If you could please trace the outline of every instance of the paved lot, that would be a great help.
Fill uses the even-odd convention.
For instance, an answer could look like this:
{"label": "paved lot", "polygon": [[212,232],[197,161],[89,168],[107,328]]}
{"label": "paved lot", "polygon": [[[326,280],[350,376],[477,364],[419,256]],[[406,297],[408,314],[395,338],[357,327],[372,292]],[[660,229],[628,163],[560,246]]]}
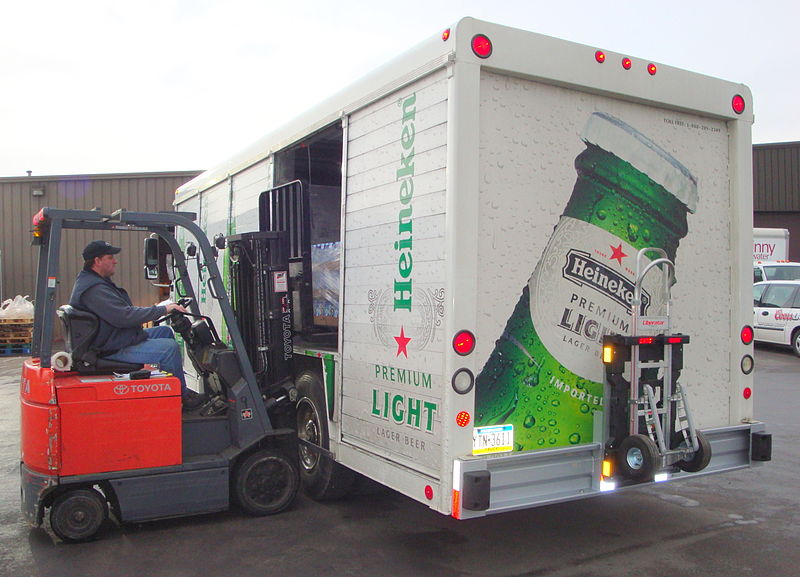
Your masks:
{"label": "paved lot", "polygon": [[19,357],[0,357],[0,577],[39,576],[228,576],[361,575],[370,577],[407,575],[436,576],[610,576],[795,577],[800,566],[800,418],[800,359],[781,349],[757,348],[756,414],[768,422],[774,443],[773,462],[756,469],[459,523],[389,490],[369,490],[334,504],[319,504],[301,497],[289,511],[279,516],[253,519],[234,512],[120,527],[110,524],[102,529],[100,540],[82,545],[62,545],[47,529],[30,530],[19,513],[18,443],[19,418],[18,393]]}

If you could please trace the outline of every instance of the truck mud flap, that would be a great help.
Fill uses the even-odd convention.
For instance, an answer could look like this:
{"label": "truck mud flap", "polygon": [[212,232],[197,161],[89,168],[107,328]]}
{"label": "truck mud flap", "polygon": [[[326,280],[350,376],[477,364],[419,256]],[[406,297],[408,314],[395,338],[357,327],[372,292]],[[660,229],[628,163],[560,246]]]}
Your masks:
{"label": "truck mud flap", "polygon": [[761,462],[770,461],[772,453],[772,436],[770,433],[760,432],[755,432],[752,434],[751,449],[751,459],[754,461]]}

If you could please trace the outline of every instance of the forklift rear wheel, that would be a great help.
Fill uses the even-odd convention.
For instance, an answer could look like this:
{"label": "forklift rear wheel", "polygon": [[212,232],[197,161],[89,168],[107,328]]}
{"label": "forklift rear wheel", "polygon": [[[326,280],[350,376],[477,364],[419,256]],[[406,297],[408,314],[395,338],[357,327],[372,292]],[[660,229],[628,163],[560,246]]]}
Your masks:
{"label": "forklift rear wheel", "polygon": [[[686,472],[697,472],[704,469],[709,463],[712,455],[711,446],[706,436],[700,431],[696,431],[696,434],[699,446],[697,450],[690,459],[676,462],[677,467]],[[680,442],[676,446],[686,446],[686,442],[681,436]]]}
{"label": "forklift rear wheel", "polygon": [[60,494],[55,500],[50,511],[50,524],[54,533],[65,542],[74,543],[86,541],[94,536],[108,515],[107,505],[104,497],[93,489],[73,489]]}
{"label": "forklift rear wheel", "polygon": [[626,437],[620,444],[618,452],[618,459],[620,470],[625,477],[640,481],[652,480],[659,462],[658,449],[654,442],[647,435],[637,434]]}
{"label": "forklift rear wheel", "polygon": [[[316,500],[327,500],[341,498],[349,492],[356,478],[354,471],[337,463],[320,451],[301,443],[299,447],[300,471],[304,492],[310,497]],[[302,440],[325,449],[329,449],[329,438],[324,391],[321,377],[315,371],[305,371],[300,374],[295,382],[298,393],[298,399],[296,407],[297,423],[297,435]]]}
{"label": "forklift rear wheel", "polygon": [[299,485],[299,475],[295,465],[284,455],[279,452],[268,449],[262,449],[252,454],[238,467],[234,483],[236,500],[246,513],[256,516],[263,516],[279,513],[288,507],[295,498]]}

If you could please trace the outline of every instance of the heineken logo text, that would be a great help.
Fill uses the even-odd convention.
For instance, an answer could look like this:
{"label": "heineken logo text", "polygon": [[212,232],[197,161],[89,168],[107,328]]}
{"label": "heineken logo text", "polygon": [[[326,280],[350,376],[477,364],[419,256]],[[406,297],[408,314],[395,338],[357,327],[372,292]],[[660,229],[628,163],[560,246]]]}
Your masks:
{"label": "heineken logo text", "polygon": [[[628,309],[633,302],[634,292],[634,284],[619,273],[593,258],[587,253],[572,249],[567,255],[566,263],[562,271],[564,278],[580,286],[587,286],[615,301]],[[646,313],[650,303],[650,296],[642,290],[642,314]]]}
{"label": "heineken logo text", "polygon": [[402,309],[410,311],[412,302],[412,271],[413,267],[412,248],[412,227],[413,219],[412,201],[414,190],[414,181],[415,167],[414,163],[415,149],[415,134],[416,94],[414,93],[400,103],[402,107],[402,129],[400,141],[402,148],[400,155],[400,165],[396,172],[396,179],[400,182],[399,191],[399,198],[401,206],[398,216],[398,236],[393,248],[399,252],[398,259],[398,273],[402,280],[394,279],[394,310]]}

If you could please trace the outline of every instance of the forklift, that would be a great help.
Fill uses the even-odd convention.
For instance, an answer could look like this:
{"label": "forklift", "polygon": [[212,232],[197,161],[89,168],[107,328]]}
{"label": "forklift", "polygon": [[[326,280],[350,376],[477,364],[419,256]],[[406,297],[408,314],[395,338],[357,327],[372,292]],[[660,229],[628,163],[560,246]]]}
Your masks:
{"label": "forklift", "polygon": [[[45,207],[33,217],[33,244],[39,246],[32,356],[23,363],[21,382],[21,506],[27,521],[40,527],[48,510],[51,529],[63,541],[72,543],[92,539],[111,513],[120,523],[139,522],[228,510],[233,502],[250,515],[278,514],[292,504],[300,482],[294,408],[296,393],[292,380],[256,378],[216,263],[224,238],[212,244],[195,222],[194,213],[176,212],[149,213],[120,210],[108,215],[99,210],[65,210]],[[151,366],[116,362],[94,353],[90,347],[99,323],[94,313],[55,303],[62,233],[67,229],[145,232],[145,277],[153,281],[166,276],[161,266],[171,254],[176,290],[189,313],[172,312],[155,323],[168,323],[182,339],[186,355],[200,378],[207,401],[196,409],[182,410],[180,380]],[[208,290],[220,310],[227,329],[227,345],[220,337],[210,317],[201,315],[186,263],[202,257]],[[65,351],[53,351],[54,325],[57,316],[64,325]],[[184,255],[175,234],[179,227],[194,239],[189,244],[194,255]],[[292,312],[289,297],[277,294],[275,305],[283,319]],[[276,247],[285,240],[276,234]]]}

